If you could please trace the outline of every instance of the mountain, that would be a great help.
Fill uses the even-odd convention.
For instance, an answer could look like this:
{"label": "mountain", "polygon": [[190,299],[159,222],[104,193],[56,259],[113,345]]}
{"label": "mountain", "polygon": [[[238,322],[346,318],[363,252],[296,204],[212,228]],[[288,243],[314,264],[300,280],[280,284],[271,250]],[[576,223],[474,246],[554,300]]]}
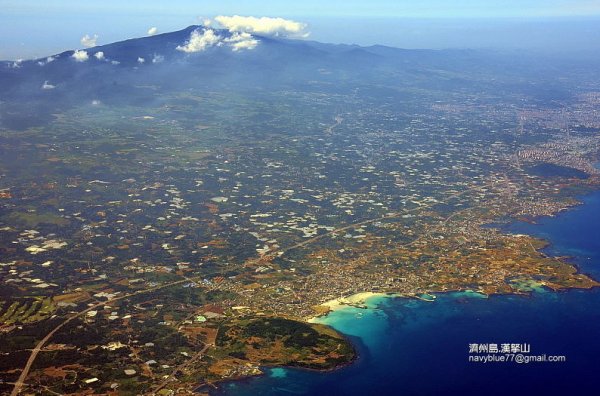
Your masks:
{"label": "mountain", "polygon": [[[500,81],[518,83],[541,77],[548,62],[531,69],[531,57],[507,56],[488,51],[458,50],[405,50],[377,45],[366,47],[262,36],[251,37],[258,42],[254,48],[235,51],[231,45],[241,38],[225,30],[207,29],[220,38],[220,42],[194,53],[182,51],[194,34],[203,35],[208,30],[200,26],[189,26],[183,30],[146,37],[133,39],[76,51],[66,51],[49,57],[19,62],[6,61],[0,63],[0,127],[22,129],[37,125],[63,109],[94,101],[117,105],[140,104],[156,99],[157,93],[189,89],[249,92],[256,90],[295,90],[318,89],[325,92],[339,90],[348,92],[360,86],[385,90],[401,88],[405,89],[466,90],[476,88],[479,93],[484,86],[492,92]],[[154,87],[154,95],[148,95],[147,85]],[[79,53],[80,61],[74,58]]]}

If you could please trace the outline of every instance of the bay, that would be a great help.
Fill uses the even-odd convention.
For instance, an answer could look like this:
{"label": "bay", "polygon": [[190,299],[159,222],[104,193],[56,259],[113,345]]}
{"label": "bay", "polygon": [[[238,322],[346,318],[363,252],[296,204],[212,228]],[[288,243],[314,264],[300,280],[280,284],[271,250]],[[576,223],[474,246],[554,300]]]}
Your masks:
{"label": "bay", "polygon": [[[349,307],[334,312],[320,319],[350,337],[359,352],[359,359],[350,366],[327,373],[285,368],[266,368],[264,376],[224,384],[212,394],[229,396],[280,395],[476,395],[595,394],[600,383],[598,358],[600,354],[600,289],[557,292],[541,290],[529,296],[503,295],[487,297],[471,292],[437,294],[434,302],[411,299],[375,296],[367,301],[368,309]],[[506,227],[507,232],[530,234],[547,240],[550,244],[545,250],[546,254],[566,256],[583,272],[600,280],[600,191],[582,198],[583,204],[552,217],[542,218],[535,224],[517,222]],[[530,355],[565,356],[566,362],[531,362],[527,364],[512,362],[469,362],[469,344],[508,343],[530,344]]]}

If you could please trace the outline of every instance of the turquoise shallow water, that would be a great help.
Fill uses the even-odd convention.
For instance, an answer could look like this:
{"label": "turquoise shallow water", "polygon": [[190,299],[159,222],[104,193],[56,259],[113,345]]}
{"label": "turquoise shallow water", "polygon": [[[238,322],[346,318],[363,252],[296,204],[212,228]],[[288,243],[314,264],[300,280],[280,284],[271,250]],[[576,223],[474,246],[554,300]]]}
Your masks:
{"label": "turquoise shallow water", "polygon": [[[434,302],[397,298],[374,297],[368,300],[368,310],[349,307],[331,314],[321,320],[349,336],[357,347],[360,357],[353,365],[333,372],[322,373],[293,369],[266,369],[266,376],[225,384],[214,395],[442,395],[511,395],[598,394],[600,379],[598,375],[600,352],[600,289],[590,291],[540,292],[528,297],[509,295],[486,297],[470,292],[438,294]],[[531,234],[548,239],[552,243],[546,250],[550,254],[571,256],[574,263],[583,271],[600,280],[600,191],[584,197],[584,204],[552,218],[544,218],[537,224],[515,223],[506,228],[510,232]],[[556,363],[476,363],[468,361],[470,343],[527,343],[531,345],[531,354],[564,355],[567,361]]]}

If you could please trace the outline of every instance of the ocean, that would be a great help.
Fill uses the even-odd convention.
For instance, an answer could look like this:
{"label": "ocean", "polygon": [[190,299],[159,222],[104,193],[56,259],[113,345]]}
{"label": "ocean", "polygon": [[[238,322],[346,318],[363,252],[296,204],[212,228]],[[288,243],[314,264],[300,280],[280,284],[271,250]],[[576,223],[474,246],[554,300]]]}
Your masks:
{"label": "ocean", "polygon": [[[368,309],[348,307],[320,319],[350,337],[359,352],[359,359],[350,366],[327,373],[285,368],[266,368],[264,376],[224,384],[212,394],[221,396],[296,395],[409,395],[559,395],[598,394],[600,387],[600,289],[555,292],[540,289],[529,296],[502,295],[487,297],[470,292],[436,294],[434,303],[411,299],[374,296],[367,301]],[[536,224],[516,222],[506,227],[507,232],[530,234],[551,242],[544,252],[552,255],[567,256],[583,272],[600,280],[600,191],[582,197],[583,204],[555,216],[543,218]],[[469,362],[471,344],[529,344],[530,352],[523,355],[565,356],[563,362]]]}

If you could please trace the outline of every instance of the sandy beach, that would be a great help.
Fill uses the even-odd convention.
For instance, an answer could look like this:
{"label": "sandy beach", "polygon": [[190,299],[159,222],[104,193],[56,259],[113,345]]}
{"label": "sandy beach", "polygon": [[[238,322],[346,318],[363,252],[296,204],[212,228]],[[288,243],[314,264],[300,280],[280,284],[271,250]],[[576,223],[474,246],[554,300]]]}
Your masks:
{"label": "sandy beach", "polygon": [[368,300],[374,297],[388,297],[399,296],[399,295],[387,293],[364,292],[360,292],[346,297],[342,297],[330,300],[323,303],[318,306],[323,308],[323,312],[313,317],[308,318],[306,322],[312,323],[316,322],[318,318],[325,316],[331,312],[350,306],[353,306],[365,304]]}

